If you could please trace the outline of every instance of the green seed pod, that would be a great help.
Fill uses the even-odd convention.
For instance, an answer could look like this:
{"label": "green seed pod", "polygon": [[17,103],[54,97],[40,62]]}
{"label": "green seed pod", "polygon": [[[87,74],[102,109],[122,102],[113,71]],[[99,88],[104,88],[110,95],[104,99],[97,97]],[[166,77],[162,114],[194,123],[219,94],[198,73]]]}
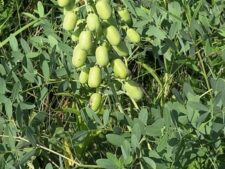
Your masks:
{"label": "green seed pod", "polygon": [[100,26],[100,22],[98,16],[96,14],[90,13],[92,14],[88,14],[87,21],[87,26],[90,31],[95,31],[99,30]]}
{"label": "green seed pod", "polygon": [[94,88],[96,88],[100,86],[102,78],[101,75],[101,71],[99,67],[97,66],[93,66],[95,67],[90,68],[88,80],[88,83],[89,87]]}
{"label": "green seed pod", "polygon": [[72,64],[77,68],[83,66],[85,64],[87,57],[87,52],[84,50],[80,49],[79,45],[78,45],[74,48],[72,60]]}
{"label": "green seed pod", "polygon": [[112,26],[107,27],[106,30],[106,37],[109,42],[112,46],[116,46],[120,43],[121,39],[120,33],[116,27],[111,25]]}
{"label": "green seed pod", "polygon": [[124,86],[125,92],[126,90],[127,95],[136,101],[137,101],[141,100],[143,96],[143,92],[141,86],[140,88],[139,84],[131,80],[130,80],[126,82],[125,82]]}
{"label": "green seed pod", "polygon": [[84,84],[88,82],[89,70],[89,68],[85,67],[87,68],[82,69],[82,71],[80,73],[79,78],[79,82],[82,84]]}
{"label": "green seed pod", "polygon": [[127,25],[131,25],[132,21],[129,13],[127,9],[125,8],[126,9],[122,9],[118,11],[118,13],[121,19],[122,23],[126,23]]}
{"label": "green seed pod", "polygon": [[88,51],[90,48],[91,50],[92,44],[92,38],[91,31],[83,31],[80,33],[79,40],[79,45],[81,49]]}
{"label": "green seed pod", "polygon": [[71,11],[69,13],[69,11],[65,13],[65,16],[63,22],[63,28],[68,31],[71,31],[75,28],[77,20],[77,17],[75,13]]}
{"label": "green seed pod", "polygon": [[128,71],[127,67],[126,66],[122,60],[120,59],[115,59],[114,61],[113,59],[112,65],[114,73],[115,76],[119,78],[124,79],[127,77]]}
{"label": "green seed pod", "polygon": [[98,0],[96,4],[96,9],[98,14],[101,19],[106,20],[110,18],[111,17],[112,9],[110,5],[107,1],[103,0]]}
{"label": "green seed pod", "polygon": [[70,0],[57,0],[59,6],[62,7],[66,7],[68,4],[69,6]]}
{"label": "green seed pod", "polygon": [[115,46],[113,46],[113,48],[119,56],[124,57],[128,56],[129,54],[128,48],[127,47],[125,43],[124,42],[120,42],[119,45]]}
{"label": "green seed pod", "polygon": [[108,50],[107,49],[105,46],[99,46],[98,48],[97,46],[95,53],[96,58],[96,62],[99,66],[103,67],[101,66],[107,66],[107,65],[109,62]]}
{"label": "green seed pod", "polygon": [[97,111],[99,108],[100,107],[102,98],[101,94],[97,93],[93,93],[95,94],[92,94],[89,101],[90,107],[93,111]]}
{"label": "green seed pod", "polygon": [[63,12],[64,16],[67,12],[69,12],[73,11],[76,7],[74,0],[70,0],[69,4],[63,8]]}
{"label": "green seed pod", "polygon": [[141,39],[139,33],[135,30],[133,28],[129,28],[127,31],[127,36],[130,42],[135,43],[139,43]]}

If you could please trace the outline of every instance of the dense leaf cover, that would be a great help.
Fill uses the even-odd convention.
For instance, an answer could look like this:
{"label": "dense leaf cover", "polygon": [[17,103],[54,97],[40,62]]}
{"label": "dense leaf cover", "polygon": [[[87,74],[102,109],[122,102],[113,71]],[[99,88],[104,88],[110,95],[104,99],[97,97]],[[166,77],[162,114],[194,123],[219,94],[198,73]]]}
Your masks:
{"label": "dense leaf cover", "polygon": [[[68,5],[72,2],[49,0],[27,2],[16,0],[14,5],[10,10],[5,0],[0,0],[0,18],[0,52],[0,168],[7,169],[17,168],[64,169],[70,168],[143,169],[223,169],[225,165],[225,117],[225,4],[225,0],[177,0],[171,1],[143,0],[139,1],[113,0],[78,0],[71,9]],[[107,11],[97,10],[98,6],[107,8]],[[74,49],[79,42],[79,49]],[[67,15],[69,19],[63,22]],[[73,22],[69,21],[72,15]]]}

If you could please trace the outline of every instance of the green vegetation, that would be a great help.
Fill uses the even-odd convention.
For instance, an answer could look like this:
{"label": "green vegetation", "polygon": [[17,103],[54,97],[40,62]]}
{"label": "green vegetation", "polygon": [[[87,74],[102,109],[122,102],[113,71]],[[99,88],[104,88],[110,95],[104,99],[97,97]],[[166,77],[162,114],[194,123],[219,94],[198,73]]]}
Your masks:
{"label": "green vegetation", "polygon": [[5,169],[19,168],[56,169],[82,168],[133,169],[223,169],[225,165],[225,27],[225,0],[178,0],[170,1],[144,0],[140,1],[112,0],[47,0],[37,1],[13,0],[9,2],[5,0],[0,0],[0,168]]}

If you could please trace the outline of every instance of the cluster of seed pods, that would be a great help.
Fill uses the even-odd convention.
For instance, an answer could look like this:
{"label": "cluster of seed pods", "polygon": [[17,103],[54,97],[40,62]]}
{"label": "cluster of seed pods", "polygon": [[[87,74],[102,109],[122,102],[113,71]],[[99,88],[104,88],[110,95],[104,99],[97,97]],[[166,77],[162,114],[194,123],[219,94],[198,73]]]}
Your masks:
{"label": "cluster of seed pods", "polygon": [[[129,51],[123,38],[127,38],[129,42],[135,44],[140,42],[141,38],[139,34],[132,26],[132,19],[129,12],[126,8],[121,8],[117,10],[112,8],[112,1],[108,0],[88,0],[84,1],[66,0],[58,0],[58,5],[64,8],[63,28],[67,31],[71,32],[71,38],[76,44],[73,51],[72,64],[80,73],[79,82],[83,85],[85,85],[90,88],[96,88],[96,93],[91,94],[89,103],[90,107],[93,111],[98,111],[102,101],[102,95],[98,89],[104,79],[102,79],[102,69],[112,66],[113,73],[112,77],[117,78],[123,81],[123,89],[129,97],[138,102],[143,96],[142,88],[134,81],[129,78],[129,71],[127,66],[124,61],[129,54]],[[86,12],[82,19],[78,17],[79,9],[84,6]],[[95,62],[87,64],[88,56],[95,56]],[[119,22],[115,21],[115,18],[119,18]],[[125,29],[123,34],[120,28]]]}

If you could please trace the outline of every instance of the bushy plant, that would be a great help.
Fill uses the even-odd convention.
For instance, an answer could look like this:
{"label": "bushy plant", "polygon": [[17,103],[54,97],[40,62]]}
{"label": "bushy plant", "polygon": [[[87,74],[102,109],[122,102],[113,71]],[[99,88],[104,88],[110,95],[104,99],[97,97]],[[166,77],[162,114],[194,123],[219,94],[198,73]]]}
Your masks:
{"label": "bushy plant", "polygon": [[198,169],[222,169],[224,165],[224,109],[225,101],[224,58],[225,42],[224,23],[224,15],[225,4],[221,0],[207,1],[153,1],[81,0],[77,1],[69,0],[48,1],[38,2],[33,13],[24,12],[25,23],[12,34],[4,34],[5,39],[0,41],[0,168],[95,168],[118,169],[128,168],[159,169],[177,168]]}

